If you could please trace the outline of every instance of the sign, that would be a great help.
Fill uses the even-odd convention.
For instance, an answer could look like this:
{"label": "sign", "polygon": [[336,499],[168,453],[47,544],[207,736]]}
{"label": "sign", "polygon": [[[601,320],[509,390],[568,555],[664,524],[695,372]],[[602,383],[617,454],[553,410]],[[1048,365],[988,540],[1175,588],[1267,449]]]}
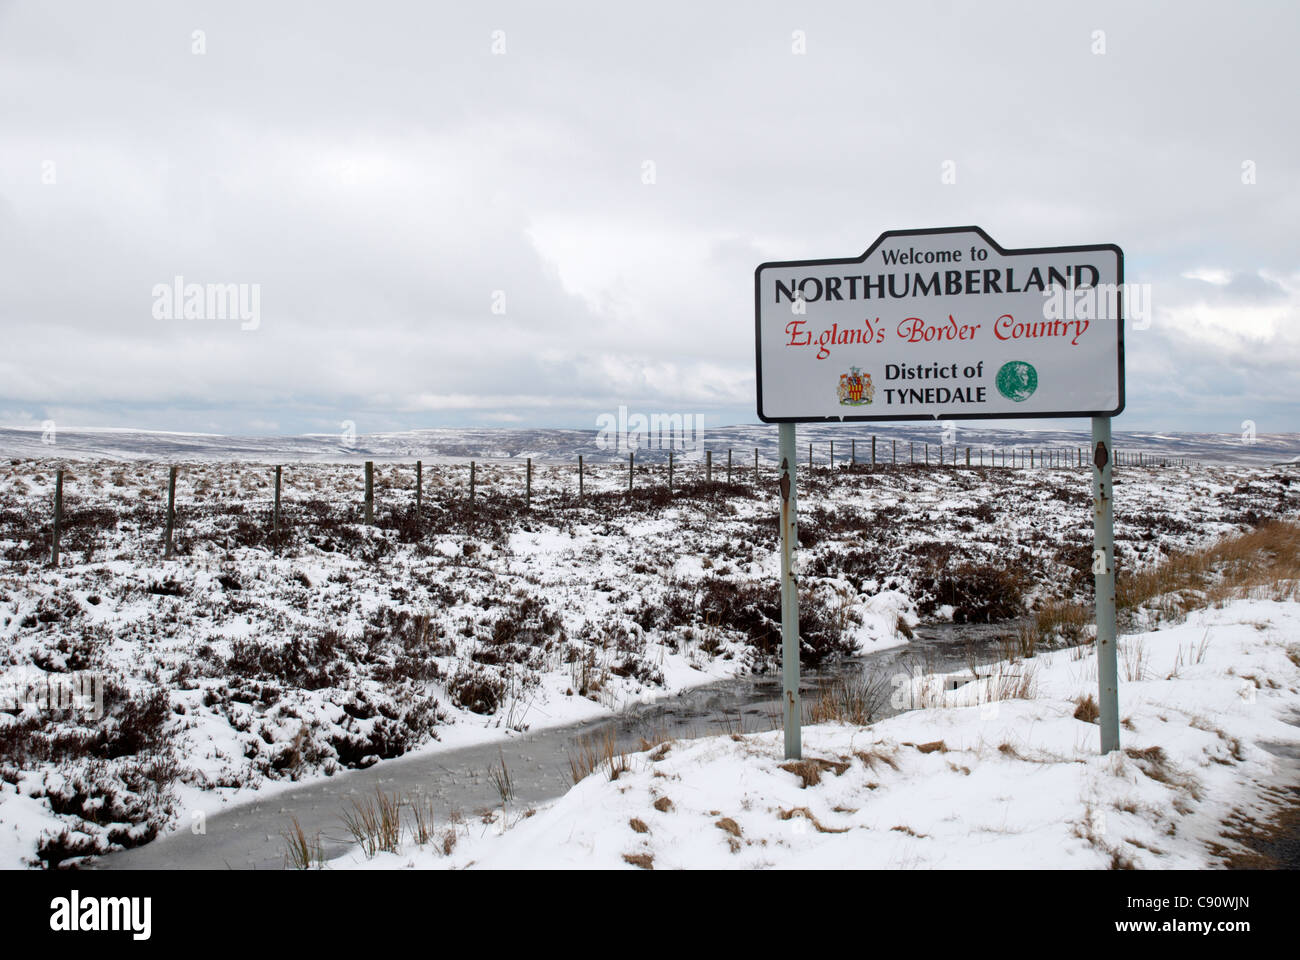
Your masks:
{"label": "sign", "polygon": [[978,226],[884,232],[860,258],[764,263],[755,272],[758,416],[764,422],[785,422],[1098,417],[1119,415],[1124,406],[1122,293],[1123,253],[1113,244],[1004,250]]}

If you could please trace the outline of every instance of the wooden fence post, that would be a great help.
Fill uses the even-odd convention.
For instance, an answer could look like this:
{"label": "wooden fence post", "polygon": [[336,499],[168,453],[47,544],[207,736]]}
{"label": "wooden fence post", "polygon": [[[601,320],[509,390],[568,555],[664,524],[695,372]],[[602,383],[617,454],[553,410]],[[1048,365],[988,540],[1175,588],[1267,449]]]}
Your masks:
{"label": "wooden fence post", "polygon": [[64,469],[58,468],[56,474],[56,484],[54,510],[54,518],[52,538],[52,554],[51,565],[57,567],[59,562],[59,553],[62,518],[62,497],[64,473]]}
{"label": "wooden fence post", "polygon": [[634,464],[634,452],[629,450],[629,469],[628,492],[629,500],[632,496],[633,490]]}
{"label": "wooden fence post", "polygon": [[422,461],[417,459],[416,468],[416,490],[415,511],[417,523],[419,521],[422,509]]}
{"label": "wooden fence post", "polygon": [[470,469],[469,498],[471,503],[473,503],[475,496],[475,490],[476,468],[475,462],[471,460]]}
{"label": "wooden fence post", "polygon": [[584,493],[584,470],[583,455],[579,455],[579,485],[578,498],[580,503],[582,501]]}
{"label": "wooden fence post", "polygon": [[876,436],[872,435],[872,468],[875,469],[877,465],[876,446]]}
{"label": "wooden fence post", "polygon": [[856,465],[856,439],[851,440],[851,467]]}
{"label": "wooden fence post", "polygon": [[525,505],[526,509],[531,509],[531,490],[532,468],[532,463],[531,458],[526,458],[526,501]]}
{"label": "wooden fence post", "polygon": [[674,452],[670,447],[668,462],[668,490],[671,495],[673,486],[674,460]]}
{"label": "wooden fence post", "polygon": [[728,448],[727,471],[727,483],[731,485],[732,479],[732,449]]}
{"label": "wooden fence post", "polygon": [[712,477],[712,461],[711,450],[706,451],[706,482],[711,483]]}
{"label": "wooden fence post", "polygon": [[165,544],[164,559],[170,559],[173,554],[173,540],[176,478],[177,474],[177,467],[173,464],[169,469],[168,492],[168,501],[165,534]]}
{"label": "wooden fence post", "polygon": [[281,489],[281,479],[282,467],[278,464],[275,469],[274,494],[273,523],[273,543],[278,552],[280,540]]}
{"label": "wooden fence post", "polygon": [[373,489],[373,461],[365,461],[365,523],[368,525],[373,525],[373,510],[374,498]]}
{"label": "wooden fence post", "polygon": [[833,441],[831,439],[829,449],[829,469],[833,471],[834,463],[834,456]]}

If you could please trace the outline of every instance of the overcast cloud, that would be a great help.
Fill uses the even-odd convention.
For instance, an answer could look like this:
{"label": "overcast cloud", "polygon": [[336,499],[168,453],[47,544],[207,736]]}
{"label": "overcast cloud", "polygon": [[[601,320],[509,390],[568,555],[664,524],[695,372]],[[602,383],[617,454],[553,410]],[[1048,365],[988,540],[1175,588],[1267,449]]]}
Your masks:
{"label": "overcast cloud", "polygon": [[[1261,433],[1300,430],[1300,273],[1297,105],[1300,7],[1293,3],[1196,4],[880,3],[29,3],[0,2],[0,423],[136,427],[250,434],[336,431],[348,419],[362,432],[445,425],[593,426],[600,411],[704,412],[712,424],[754,422],[753,270],[762,260],[857,256],[885,229],[977,224],[1007,247],[1114,242],[1125,248],[1127,280],[1152,284],[1152,325],[1127,334],[1128,406],[1115,428],[1236,431],[1249,418]],[[259,284],[260,325],[245,331],[238,320],[157,319],[153,289],[179,275],[190,283]],[[944,161],[955,163],[956,184],[940,182]]]}

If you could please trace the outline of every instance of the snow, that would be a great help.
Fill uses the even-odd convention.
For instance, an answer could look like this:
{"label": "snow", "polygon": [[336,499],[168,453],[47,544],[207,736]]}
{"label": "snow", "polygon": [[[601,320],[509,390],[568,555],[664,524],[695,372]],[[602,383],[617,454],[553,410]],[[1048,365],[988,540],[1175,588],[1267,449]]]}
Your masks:
{"label": "snow", "polygon": [[1038,694],[1032,699],[990,700],[978,681],[947,694],[950,704],[908,712],[866,727],[826,724],[804,728],[804,762],[821,763],[818,783],[809,786],[783,759],[780,731],[669,743],[629,757],[630,769],[614,779],[599,769],[546,809],[524,812],[505,808],[488,822],[460,823],[452,853],[414,845],[367,859],[357,850],[329,862],[329,868],[640,869],[627,858],[642,858],[655,869],[781,868],[1105,868],[1123,864],[1143,868],[1200,869],[1218,862],[1210,843],[1224,843],[1222,821],[1235,810],[1259,808],[1259,794],[1279,776],[1281,761],[1261,743],[1300,744],[1295,697],[1300,691],[1300,603],[1245,599],[1195,613],[1178,626],[1123,638],[1123,647],[1147,654],[1141,680],[1121,678],[1122,752],[1098,755],[1099,727],[1074,717],[1078,699],[1096,691],[1096,663],[1089,647],[1040,655],[1025,665],[1036,673]]}
{"label": "snow", "polygon": [[[411,539],[398,524],[413,502],[413,469],[397,464],[376,464],[376,527],[360,525],[361,471],[355,464],[297,464],[284,469],[284,513],[290,532],[279,555],[266,542],[273,469],[269,464],[188,462],[179,466],[176,560],[159,556],[165,463],[43,460],[0,463],[0,683],[29,671],[62,671],[83,660],[130,693],[161,697],[170,711],[156,749],[178,765],[166,800],[135,814],[165,833],[186,827],[175,811],[234,805],[326,778],[341,769],[502,739],[530,728],[567,725],[712,682],[773,669],[772,652],[709,604],[734,587],[751,604],[773,600],[778,567],[770,464],[764,463],[764,485],[709,493],[699,465],[677,467],[675,499],[662,503],[625,501],[626,470],[604,464],[587,468],[585,504],[577,505],[575,468],[534,464],[532,510],[522,511],[523,464],[479,465],[479,503],[506,516],[496,526],[455,519],[468,487],[468,465],[425,465],[424,532]],[[1088,597],[1092,580],[1076,561],[1091,544],[1086,473],[1081,470],[915,470],[800,474],[800,571],[808,609],[837,622],[847,654],[903,646],[911,626],[965,615],[938,594],[937,573],[969,563],[1014,568],[1026,577],[1025,604]],[[1300,506],[1288,475],[1253,468],[1125,469],[1117,475],[1116,530],[1123,561],[1137,568],[1270,516],[1295,517]],[[29,860],[42,836],[66,827],[106,843],[107,826],[52,813],[44,785],[57,775],[90,776],[123,795],[132,755],[101,763],[83,755],[64,759],[0,756],[0,831],[22,835],[28,853],[0,864],[16,868]],[[49,495],[58,465],[66,465],[64,557],[58,570],[47,568]],[[253,660],[231,667],[238,646],[269,657],[302,642],[304,667],[336,671],[323,685]],[[479,712],[456,698],[453,679],[474,670],[502,685],[500,700]],[[431,711],[416,723],[394,722],[400,742],[379,735],[387,717],[406,718],[423,705]],[[89,729],[54,717],[39,732],[54,737]],[[750,628],[770,637],[775,609],[760,608]],[[664,469],[637,475],[638,490],[664,486]],[[502,623],[527,633],[519,642],[499,643],[494,633]],[[402,656],[435,670],[415,677],[396,669]],[[410,647],[418,617],[428,617],[430,639]],[[22,812],[29,800],[45,806],[39,819]],[[0,734],[18,717],[0,712]],[[337,656],[317,656],[331,642]]]}

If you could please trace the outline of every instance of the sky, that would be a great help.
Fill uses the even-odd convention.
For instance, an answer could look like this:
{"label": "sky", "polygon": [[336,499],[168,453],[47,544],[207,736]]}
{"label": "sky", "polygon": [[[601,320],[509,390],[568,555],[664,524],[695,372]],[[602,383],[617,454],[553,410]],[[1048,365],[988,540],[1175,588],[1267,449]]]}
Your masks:
{"label": "sky", "polygon": [[[702,414],[711,425],[755,422],[753,269],[763,261],[858,256],[885,230],[978,224],[1005,248],[1112,242],[1124,248],[1126,280],[1150,285],[1151,325],[1127,332],[1127,407],[1115,430],[1300,431],[1300,133],[1295,122],[1300,6],[1292,3],[898,3],[488,3],[0,2],[0,425],[137,428],[236,434],[361,433],[444,426],[586,427],[623,405],[633,411]],[[187,318],[165,295],[177,279],[242,292],[246,313]]]}

